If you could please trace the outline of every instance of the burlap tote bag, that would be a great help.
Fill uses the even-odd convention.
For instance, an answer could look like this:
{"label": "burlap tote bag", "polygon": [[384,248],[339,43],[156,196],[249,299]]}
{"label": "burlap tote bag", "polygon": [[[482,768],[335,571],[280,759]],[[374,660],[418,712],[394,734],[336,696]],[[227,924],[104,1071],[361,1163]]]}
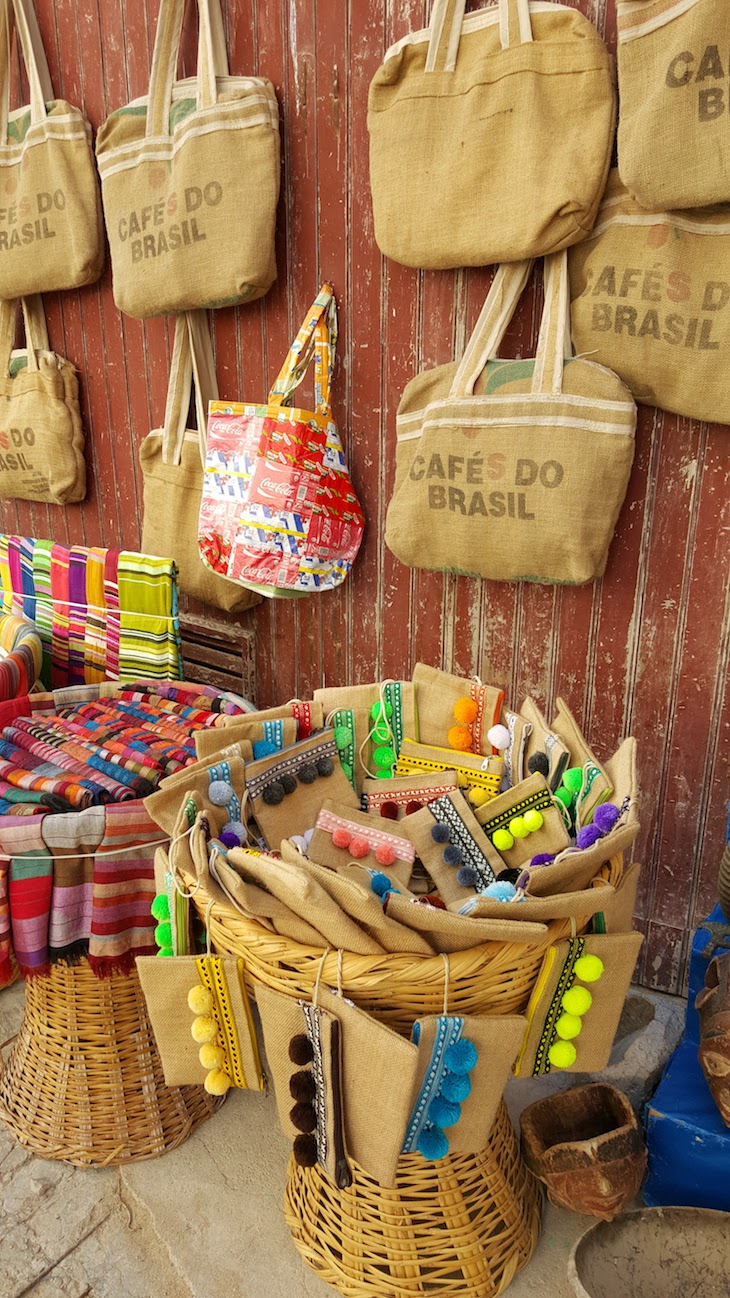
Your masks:
{"label": "burlap tote bag", "polygon": [[419,744],[408,738],[403,741],[395,770],[396,776],[416,776],[455,772],[458,786],[462,788],[473,806],[481,806],[498,794],[503,773],[503,760],[499,757],[484,757],[480,754],[458,751],[433,745]]}
{"label": "burlap tote bag", "polygon": [[527,1010],[528,1030],[514,1070],[519,1077],[535,1076],[554,1071],[597,1072],[606,1067],[643,938],[640,932],[614,935],[574,937],[558,943],[548,949]]}
{"label": "burlap tote bag", "polygon": [[105,219],[112,260],[114,299],[120,310],[140,318],[249,301],[264,295],[276,277],[274,237],[279,185],[279,134],[277,101],[272,85],[266,78],[230,76],[219,0],[198,0],[199,33],[197,77],[175,82],[175,73],[182,32],[185,0],[161,0],[148,94],[111,114],[98,131],[96,147]]}
{"label": "burlap tote bag", "polygon": [[[80,287],[98,280],[103,266],[104,249],[99,189],[91,142],[91,127],[80,110],[54,94],[32,0],[6,0],[0,25],[0,186],[3,196],[0,225],[0,298],[5,300]],[[11,30],[13,19],[28,80],[31,104],[8,112],[11,68]]]}
{"label": "burlap tote bag", "polygon": [[[151,432],[140,445],[139,455],[144,483],[144,505],[142,547],[143,553],[175,559],[180,592],[225,611],[239,612],[259,602],[259,597],[212,571],[202,563],[198,548],[198,519],[203,488],[208,403],[219,397],[210,334],[206,314],[201,311],[181,314],[177,320],[163,428]],[[186,428],[192,384],[195,392],[197,431]]]}
{"label": "burlap tote bag", "polygon": [[26,338],[26,347],[12,352],[18,302],[3,302],[0,307],[0,394],[4,400],[3,409],[4,432],[0,436],[0,498],[25,500],[62,505],[82,501],[86,493],[86,472],[77,375],[74,366],[50,349],[41,297],[21,299]]}
{"label": "burlap tote bag", "polygon": [[582,584],[603,576],[613,533],[626,491],[633,461],[636,408],[629,392],[617,377],[592,361],[570,357],[567,254],[546,261],[545,305],[535,361],[496,361],[498,348],[530,270],[527,263],[500,267],[461,364],[451,363],[417,376],[407,387],[398,409],[395,487],[386,518],[386,543],[398,559],[412,567],[464,573],[498,580]]}
{"label": "burlap tote bag", "polygon": [[416,690],[419,724],[419,736],[408,732],[410,738],[419,738],[422,743],[491,755],[493,748],[486,734],[499,720],[505,693],[497,687],[484,685],[479,678],[464,679],[420,662],[414,667],[413,682]]}
{"label": "burlap tote bag", "polygon": [[234,956],[214,956],[209,953],[201,956],[167,957],[138,957],[136,965],[162,1064],[166,1085],[202,1084],[213,1094],[224,1094],[231,1087],[263,1091],[265,1086],[252,1014],[243,978],[243,960]]}
{"label": "burlap tote bag", "polygon": [[695,208],[730,201],[730,140],[727,127],[730,108],[728,85],[730,46],[730,8],[721,0],[621,0],[617,4],[618,47],[617,52],[621,112],[618,135],[618,161],[621,178],[645,209],[658,212],[678,208]]}
{"label": "burlap tote bag", "polygon": [[369,95],[370,174],[377,244],[386,255],[408,266],[437,269],[508,262],[551,253],[581,239],[592,227],[610,161],[615,114],[611,62],[598,32],[579,12],[562,6],[528,5],[528,0],[507,0],[464,17],[465,0],[434,0],[429,29],[408,35],[389,49],[372,82]]}
{"label": "burlap tote bag", "polygon": [[358,795],[362,793],[364,779],[376,776],[379,770],[386,775],[393,771],[404,737],[418,738],[418,717],[416,707],[416,688],[412,682],[387,680],[380,683],[318,689],[314,693],[314,698],[323,708],[326,724],[332,725],[342,764]]}
{"label": "burlap tote bag", "polygon": [[560,808],[553,796],[545,779],[539,772],[535,774],[475,811],[476,818],[482,830],[503,863],[498,867],[497,872],[504,866],[519,868],[536,856],[544,854],[556,855],[571,843]]}
{"label": "burlap tote bag", "polygon": [[[730,215],[727,210],[669,211],[663,207],[651,215],[632,198],[614,170],[593,234],[569,255],[573,336],[576,348],[618,373],[638,401],[698,420],[730,424],[730,399],[724,377],[724,358],[730,355]],[[721,22],[730,22],[730,10]]]}
{"label": "burlap tote bag", "polygon": [[415,860],[415,848],[404,827],[371,814],[345,807],[328,798],[323,805],[317,817],[315,829],[307,849],[308,858],[318,864],[340,871],[347,867],[359,868],[366,876],[379,877],[384,889],[383,876],[397,889],[408,889]]}
{"label": "burlap tote bag", "polygon": [[144,800],[145,809],[151,818],[166,834],[173,835],[181,803],[188,797],[192,797],[199,810],[206,811],[215,808],[216,812],[225,811],[228,821],[241,822],[242,803],[246,786],[243,759],[237,755],[230,758],[211,758],[193,764],[161,781],[159,789]]}
{"label": "burlap tote bag", "polygon": [[547,939],[548,930],[545,924],[528,920],[522,921],[519,916],[476,918],[431,905],[423,899],[410,899],[392,893],[387,899],[387,913],[390,918],[422,935],[436,953],[449,954],[464,951],[473,951],[490,943],[540,945]]}
{"label": "burlap tote bag", "polygon": [[444,902],[466,901],[478,891],[489,886],[503,867],[499,854],[492,846],[461,793],[457,790],[429,803],[427,807],[407,817],[403,823],[416,852],[435,884]]}
{"label": "burlap tote bag", "polygon": [[456,772],[452,770],[429,775],[396,777],[385,779],[370,778],[363,781],[363,802],[366,810],[388,820],[400,820],[420,810],[429,803],[458,788]]}

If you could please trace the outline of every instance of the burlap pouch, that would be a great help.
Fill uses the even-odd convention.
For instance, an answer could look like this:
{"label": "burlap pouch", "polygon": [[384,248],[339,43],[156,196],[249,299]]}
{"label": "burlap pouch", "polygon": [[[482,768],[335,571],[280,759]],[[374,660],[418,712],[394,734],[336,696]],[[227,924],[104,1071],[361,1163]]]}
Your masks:
{"label": "burlap pouch", "polygon": [[[367,878],[367,872],[385,874],[397,888],[408,889],[415,859],[415,849],[405,828],[379,817],[356,811],[328,799],[320,809],[313,834],[307,850],[308,858],[318,864],[341,872],[348,862],[353,862],[364,871],[363,878]],[[352,840],[356,840],[356,852],[352,847]],[[344,841],[349,834],[349,842]]]}
{"label": "burlap pouch", "polygon": [[[662,205],[650,214],[629,195],[616,171],[612,173],[596,227],[589,239],[570,253],[572,331],[576,348],[590,353],[622,378],[638,401],[698,420],[730,424],[730,402],[724,380],[724,358],[730,354],[730,222],[726,209],[671,211]],[[730,179],[722,181],[726,198],[730,200]],[[687,174],[684,166],[676,179],[681,182]],[[730,158],[730,142],[724,142],[724,151]],[[730,43],[722,50],[725,58],[730,50]]]}
{"label": "burlap pouch", "polygon": [[396,767],[395,776],[430,776],[447,772],[455,772],[458,785],[473,803],[481,803],[483,799],[495,797],[498,793],[503,771],[503,760],[498,757],[486,758],[479,754],[460,752],[451,749],[417,743],[407,737],[403,742]]}
{"label": "burlap pouch", "polygon": [[613,790],[607,774],[588,745],[572,713],[565,702],[558,696],[557,701],[557,711],[551,723],[553,732],[563,741],[570,752],[572,764],[583,768],[583,782],[576,799],[576,824],[578,828],[591,823],[596,808],[603,802],[610,800]]}
{"label": "burlap pouch", "polygon": [[183,23],[185,0],[163,0],[158,19],[148,95],[112,113],[97,131],[96,151],[112,262],[114,298],[119,309],[139,318],[250,301],[264,294],[276,278],[274,238],[279,185],[279,143],[278,106],[272,84],[264,78],[230,77],[219,0],[198,0],[199,32],[197,76],[183,81],[174,81]]}
{"label": "burlap pouch", "polygon": [[[0,185],[4,197],[0,220],[0,250],[2,257],[0,296],[3,300],[81,287],[97,280],[103,268],[104,248],[100,199],[89,124],[80,110],[64,100],[55,98],[32,0],[12,0],[3,10],[3,29],[0,33],[0,142]],[[8,38],[12,30],[13,17],[28,78],[30,105],[8,112],[12,61]]]}
{"label": "burlap pouch", "polygon": [[294,872],[300,872],[311,885],[321,888],[336,906],[343,922],[337,931],[333,928],[328,934],[328,943],[337,949],[359,951],[360,947],[349,946],[351,928],[355,926],[361,943],[366,938],[377,944],[379,950],[394,953],[407,953],[430,956],[434,953],[429,943],[417,933],[404,926],[387,913],[380,899],[371,889],[367,878],[362,871],[337,871],[319,865],[300,854],[290,842],[284,840],[281,845],[282,859]]}
{"label": "burlap pouch", "polygon": [[727,115],[730,111],[727,82],[730,41],[730,12],[725,4],[710,0],[621,0],[617,5],[618,44],[617,53],[621,109],[618,136],[618,162],[623,182],[649,211],[702,207],[730,200],[730,143],[727,130]]}
{"label": "burlap pouch", "polygon": [[366,810],[387,819],[400,819],[430,802],[458,788],[456,771],[444,771],[431,776],[424,775],[420,776],[395,777],[388,779],[366,779],[363,783],[363,796]]}
{"label": "burlap pouch", "polygon": [[[373,752],[378,747],[391,747],[397,758],[405,736],[418,737],[418,719],[416,711],[416,691],[413,683],[406,681],[386,681],[378,683],[320,689],[314,692],[314,700],[322,706],[326,724],[332,726],[339,741],[338,748],[343,765],[348,773],[352,772],[352,780],[358,794],[362,792],[363,780],[369,775],[374,776],[377,769],[373,761]],[[377,718],[371,718],[371,709],[382,700],[380,694],[391,712],[387,727],[377,723]],[[351,731],[351,739],[347,743],[344,731]]]}
{"label": "burlap pouch", "polygon": [[[257,1003],[261,1019],[268,1070],[272,1078],[281,1127],[288,1140],[293,1141],[294,1158],[305,1165],[319,1164],[331,1180],[342,1190],[351,1183],[345,1137],[343,1069],[343,1037],[338,1017],[319,1006],[297,1000],[260,984],[257,990]],[[308,1090],[302,1089],[302,1074],[308,1074]],[[302,1055],[301,1037],[307,1037],[309,1044]]]}
{"label": "burlap pouch", "polygon": [[536,356],[533,360],[497,360],[497,352],[531,268],[526,262],[500,266],[461,362],[419,374],[408,385],[398,408],[395,483],[386,518],[385,543],[399,560],[410,567],[454,572],[502,581],[583,584],[598,579],[605,572],[611,540],[628,485],[633,458],[637,408],[622,381],[604,367],[572,354],[569,325],[569,285],[566,253],[545,261],[545,301]]}
{"label": "burlap pouch", "polygon": [[331,729],[322,731],[280,752],[246,765],[245,771],[246,783],[255,819],[269,849],[277,852],[283,839],[302,835],[314,827],[319,811],[326,800],[330,799],[354,810],[359,808],[358,799],[342,768]]}
{"label": "burlap pouch", "polygon": [[[418,1076],[414,1102],[404,1144],[404,1152],[414,1152],[422,1143],[422,1130],[433,1124],[446,1134],[449,1154],[478,1153],[485,1149],[508,1078],[525,1033],[526,1020],[520,1016],[501,1016],[492,1018],[485,1016],[429,1016],[416,1021],[414,1035],[418,1036]],[[477,1059],[468,1075],[470,1085],[469,1094],[455,1103],[452,1097],[463,1092],[451,1089],[448,1051],[455,1041],[471,1042]],[[455,1023],[462,1026],[458,1038],[453,1030]],[[439,1127],[439,1119],[454,1119],[443,1126]],[[439,1098],[449,1103],[440,1107]]]}
{"label": "burlap pouch", "polygon": [[86,494],[86,475],[77,372],[73,365],[50,349],[42,298],[32,297],[21,302],[26,338],[25,348],[12,351],[18,302],[5,300],[0,307],[0,393],[3,403],[4,446],[0,451],[0,499],[17,499],[61,505],[82,501]]}
{"label": "burlap pouch", "polygon": [[[192,796],[198,809],[204,811],[222,807],[227,812],[226,820],[241,822],[242,802],[246,786],[244,774],[244,762],[240,756],[234,756],[229,759],[210,758],[203,762],[196,762],[161,781],[159,789],[143,801],[149,816],[168,834],[172,836],[181,803],[187,795]],[[224,803],[215,803],[210,796],[211,784],[222,782],[230,785],[231,797]]]}
{"label": "burlap pouch", "polygon": [[528,774],[526,765],[528,744],[532,731],[532,723],[519,714],[503,707],[501,719],[509,734],[509,745],[501,751],[504,763],[503,788],[516,787]]}
{"label": "burlap pouch", "polygon": [[[261,722],[292,718],[296,720],[298,725],[297,738],[301,740],[309,738],[311,734],[323,728],[324,722],[324,714],[321,704],[313,701],[291,700],[287,704],[258,711],[254,714],[249,714],[249,720],[254,716]],[[238,717],[223,717],[223,727],[235,724],[242,718]]]}
{"label": "burlap pouch", "polygon": [[[640,863],[634,863],[625,870],[612,893],[608,893],[608,886],[592,889],[601,896],[602,904],[598,919],[602,916],[605,932],[609,934],[620,934],[631,930],[636,909],[636,901],[641,870]],[[597,924],[595,931],[599,931]]]}
{"label": "burlap pouch", "polygon": [[525,0],[505,0],[464,17],[465,0],[434,0],[429,29],[409,34],[389,49],[371,84],[368,105],[370,171],[376,242],[384,254],[408,266],[437,269],[486,265],[546,254],[582,239],[593,223],[610,161],[615,113],[611,59],[596,29],[580,13],[563,5],[539,12]]}
{"label": "burlap pouch", "polygon": [[261,721],[258,713],[245,717],[231,719],[235,724],[195,732],[196,753],[199,760],[225,757],[229,752],[229,748],[237,750],[231,755],[241,755],[246,762],[252,761],[255,755],[253,746],[259,744],[273,744],[278,751],[295,743],[297,738],[297,722],[292,718],[283,718],[272,721]]}
{"label": "burlap pouch", "polygon": [[[443,747],[450,746],[449,731],[457,725],[454,715],[454,705],[466,697],[475,704],[478,710],[475,719],[464,727],[471,733],[471,744],[468,750],[483,754],[492,754],[493,748],[487,737],[488,730],[499,721],[505,693],[496,687],[483,685],[479,678],[467,679],[453,675],[422,663],[416,663],[413,674],[413,683],[416,689],[419,723],[419,738],[422,743]],[[409,731],[409,737],[417,737]]]}
{"label": "burlap pouch", "polygon": [[457,877],[461,868],[469,868],[478,878],[480,888],[488,886],[503,867],[499,853],[493,848],[461,793],[457,790],[434,801],[421,810],[407,817],[403,824],[418,856],[436,885],[440,895],[446,904],[457,900],[464,901],[474,896],[475,886],[461,886]]}
{"label": "burlap pouch", "polygon": [[499,942],[510,944],[538,945],[545,940],[548,930],[542,922],[522,921],[517,915],[513,918],[475,918],[439,908],[391,893],[386,900],[386,909],[390,918],[424,936],[434,951],[447,954],[479,948],[486,943]]}
{"label": "burlap pouch", "polygon": [[563,773],[571,765],[571,755],[563,742],[549,727],[546,719],[534,700],[528,696],[521,706],[520,715],[531,727],[525,749],[525,776],[528,776],[530,759],[537,753],[543,754],[548,760],[548,771],[546,778],[549,786],[553,791],[560,785]]}
{"label": "burlap pouch", "polygon": [[161,1061],[166,1085],[204,1084],[211,1070],[200,1062],[200,1044],[194,1040],[191,1030],[196,1015],[188,1006],[188,993],[195,987],[205,988],[211,994],[212,1008],[210,1015],[217,1028],[216,1044],[223,1050],[224,1059],[211,1067],[223,1069],[235,1088],[264,1091],[264,1082],[252,1014],[243,979],[243,960],[234,956],[200,956],[179,957],[137,957],[136,965]]}
{"label": "burlap pouch", "polygon": [[[485,896],[476,897],[467,917],[474,919],[489,919],[523,923],[529,922],[546,924],[557,919],[574,919],[579,929],[596,916],[609,911],[613,919],[620,914],[615,903],[618,890],[604,880],[596,879],[594,885],[575,891],[536,896],[527,894],[520,899],[504,902]],[[452,910],[456,903],[451,903]]]}
{"label": "burlap pouch", "polygon": [[[503,863],[512,868],[519,868],[538,854],[556,854],[569,845],[570,841],[561,812],[552,795],[544,777],[537,773],[476,811],[476,819]],[[512,847],[495,849],[494,836],[498,830],[509,830],[509,823],[516,818],[523,818],[531,810],[537,811],[542,817],[543,823],[541,827],[521,838],[514,835]]]}
{"label": "burlap pouch", "polygon": [[[548,950],[527,1011],[528,1031],[514,1070],[517,1076],[533,1076],[552,1071],[599,1072],[607,1065],[623,1007],[643,939],[639,932],[617,935],[577,937],[560,942]],[[556,1028],[565,1012],[561,998],[574,987],[586,988],[590,993],[593,1002],[580,1018],[581,1026],[578,1035],[563,1043]],[[603,965],[603,971],[595,982],[581,977],[582,969],[581,960],[587,956],[597,956]],[[566,1052],[571,1061],[562,1064],[549,1058],[551,1050],[557,1043],[572,1045],[576,1053]]]}
{"label": "burlap pouch", "polygon": [[[181,314],[177,320],[163,427],[149,433],[140,446],[139,456],[144,482],[144,501],[142,547],[144,553],[175,559],[179,588],[184,594],[225,611],[239,612],[261,601],[259,596],[214,573],[201,562],[198,547],[198,519],[203,486],[208,402],[219,397],[209,328],[206,313],[201,311]],[[192,383],[195,391],[197,430],[187,429]]]}

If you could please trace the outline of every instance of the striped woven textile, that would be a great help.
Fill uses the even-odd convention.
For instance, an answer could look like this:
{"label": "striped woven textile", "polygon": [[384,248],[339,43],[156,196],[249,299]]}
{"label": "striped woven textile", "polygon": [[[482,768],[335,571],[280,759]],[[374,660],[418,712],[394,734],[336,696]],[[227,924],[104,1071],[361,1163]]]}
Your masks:
{"label": "striped woven textile", "polygon": [[182,673],[176,573],[174,562],[135,553],[78,546],[69,548],[50,541],[0,534],[0,611],[32,620],[44,646],[41,678],[46,686],[70,686],[122,679],[176,680]]}
{"label": "striped woven textile", "polygon": [[0,699],[9,699],[28,694],[40,676],[42,665],[42,644],[34,626],[25,619],[6,614],[0,617]]}

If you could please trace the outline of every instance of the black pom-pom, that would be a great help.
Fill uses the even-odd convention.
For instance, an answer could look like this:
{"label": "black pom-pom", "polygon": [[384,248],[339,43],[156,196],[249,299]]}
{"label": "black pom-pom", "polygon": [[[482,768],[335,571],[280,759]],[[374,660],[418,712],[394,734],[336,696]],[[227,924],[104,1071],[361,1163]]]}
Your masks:
{"label": "black pom-pom", "polygon": [[300,1067],[304,1067],[312,1061],[314,1054],[312,1045],[306,1034],[302,1033],[295,1036],[291,1039],[289,1046],[289,1057],[292,1062]]}
{"label": "black pom-pom", "polygon": [[280,781],[274,780],[265,786],[263,790],[262,796],[264,803],[270,806],[274,806],[278,805],[283,801],[285,794],[284,787]]}
{"label": "black pom-pom", "polygon": [[284,773],[279,779],[285,794],[288,795],[294,792],[297,787],[297,781],[295,776],[290,773]]}
{"label": "black pom-pom", "polygon": [[299,780],[305,785],[309,785],[314,783],[318,777],[317,766],[313,763],[305,763],[298,771]]}
{"label": "black pom-pom", "polygon": [[293,1142],[293,1153],[295,1161],[299,1166],[306,1168],[314,1167],[317,1162],[317,1151],[316,1140],[313,1135],[298,1135]]}
{"label": "black pom-pom", "polygon": [[443,856],[443,860],[446,865],[453,867],[461,865],[463,861],[463,850],[457,845],[450,844],[444,848]]}
{"label": "black pom-pom", "polygon": [[316,1115],[314,1107],[311,1103],[296,1103],[290,1111],[290,1119],[293,1125],[300,1131],[307,1133],[313,1132],[316,1127]]}
{"label": "black pom-pom", "polygon": [[444,824],[436,823],[431,830],[431,836],[434,842],[440,844],[447,844],[449,841],[450,835],[448,827]]}
{"label": "black pom-pom", "polygon": [[519,868],[508,867],[499,872],[496,876],[496,880],[516,884],[522,872]]}
{"label": "black pom-pom", "polygon": [[296,1101],[302,1103],[311,1103],[315,1097],[316,1087],[312,1073],[306,1070],[295,1073],[291,1076],[289,1085],[292,1098]]}
{"label": "black pom-pom", "polygon": [[334,771],[334,764],[330,757],[323,757],[317,761],[317,770],[319,775],[324,777],[331,776]]}
{"label": "black pom-pom", "polygon": [[406,802],[405,813],[407,816],[413,814],[422,809],[424,804],[417,800],[410,800]]}
{"label": "black pom-pom", "polygon": [[465,887],[477,887],[479,884],[479,877],[476,870],[470,866],[462,866],[457,873],[457,881],[460,886]]}
{"label": "black pom-pom", "polygon": [[392,820],[398,820],[398,805],[393,801],[388,800],[382,804],[380,810],[381,817]]}
{"label": "black pom-pom", "polygon": [[544,752],[535,752],[529,759],[527,764],[529,772],[532,774],[539,773],[546,777],[549,772],[549,760],[547,756]]}

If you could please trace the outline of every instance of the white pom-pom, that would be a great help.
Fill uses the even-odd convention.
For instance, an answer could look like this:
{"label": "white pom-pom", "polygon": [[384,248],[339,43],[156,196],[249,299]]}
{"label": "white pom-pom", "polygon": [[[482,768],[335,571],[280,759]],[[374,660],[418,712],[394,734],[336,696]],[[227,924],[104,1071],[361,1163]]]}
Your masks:
{"label": "white pom-pom", "polygon": [[508,729],[499,723],[488,730],[487,737],[492,746],[501,751],[507,748],[510,743],[510,735]]}

